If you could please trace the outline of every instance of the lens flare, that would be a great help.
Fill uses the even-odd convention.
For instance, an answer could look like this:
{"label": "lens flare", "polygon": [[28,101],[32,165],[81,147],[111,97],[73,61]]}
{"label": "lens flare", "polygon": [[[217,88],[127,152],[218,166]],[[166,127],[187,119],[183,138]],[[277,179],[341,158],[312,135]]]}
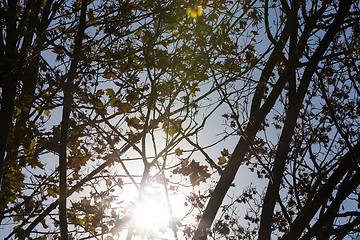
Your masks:
{"label": "lens flare", "polygon": [[190,17],[195,18],[195,19],[203,14],[203,11],[201,7],[199,6],[194,5],[196,6],[192,7],[188,7],[187,9],[187,13]]}
{"label": "lens flare", "polygon": [[136,227],[137,231],[143,233],[155,230],[155,231],[168,226],[170,217],[166,204],[162,203],[159,199],[147,197],[133,205],[132,212],[132,219],[133,223]]}

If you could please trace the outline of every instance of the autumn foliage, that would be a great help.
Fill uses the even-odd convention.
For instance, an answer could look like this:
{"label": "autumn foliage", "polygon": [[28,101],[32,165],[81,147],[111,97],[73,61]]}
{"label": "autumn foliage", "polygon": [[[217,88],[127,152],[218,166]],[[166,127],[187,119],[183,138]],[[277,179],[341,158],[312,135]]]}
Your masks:
{"label": "autumn foliage", "polygon": [[[140,0],[10,0],[0,2],[0,230],[5,239],[129,239],[137,237],[149,239],[165,238],[184,239],[333,239],[354,238],[360,235],[359,108],[360,4],[354,0],[240,0],[236,1]],[[160,227],[139,227],[135,208],[150,196],[158,199],[167,210],[168,218]],[[174,213],[179,200],[187,211],[181,216]]]}

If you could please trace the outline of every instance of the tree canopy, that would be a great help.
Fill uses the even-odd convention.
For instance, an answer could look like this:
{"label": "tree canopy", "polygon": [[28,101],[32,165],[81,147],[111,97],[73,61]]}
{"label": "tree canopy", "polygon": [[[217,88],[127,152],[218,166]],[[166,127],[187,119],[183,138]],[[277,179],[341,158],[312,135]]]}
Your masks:
{"label": "tree canopy", "polygon": [[[6,239],[134,239],[138,237],[148,239],[344,239],[354,239],[360,235],[359,105],[360,3],[354,0],[240,0],[236,1],[180,0],[8,0],[0,3],[0,213],[1,234]],[[149,209],[153,210],[151,219],[141,215]],[[155,215],[163,215],[160,221],[155,220]],[[177,208],[185,209],[179,214]]]}

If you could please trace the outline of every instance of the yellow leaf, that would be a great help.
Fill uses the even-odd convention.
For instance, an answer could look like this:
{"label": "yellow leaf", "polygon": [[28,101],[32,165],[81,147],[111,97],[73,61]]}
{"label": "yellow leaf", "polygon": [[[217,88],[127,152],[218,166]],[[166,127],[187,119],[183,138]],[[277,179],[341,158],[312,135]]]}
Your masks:
{"label": "yellow leaf", "polygon": [[110,97],[114,97],[115,93],[113,89],[109,88],[107,88],[106,91],[106,95]]}
{"label": "yellow leaf", "polygon": [[19,215],[17,216],[13,216],[13,221],[15,222],[19,222],[23,220],[23,217]]}
{"label": "yellow leaf", "polygon": [[189,17],[195,18],[195,19],[203,14],[203,10],[198,6],[193,6],[195,7],[188,7],[187,10],[187,14],[191,16]]}
{"label": "yellow leaf", "polygon": [[36,140],[32,139],[29,147],[29,150],[34,150],[36,144]]}
{"label": "yellow leaf", "polygon": [[14,109],[14,113],[15,117],[16,115],[20,115],[21,111],[21,109],[15,106]]}
{"label": "yellow leaf", "polygon": [[225,157],[223,156],[219,157],[218,158],[219,162],[217,163],[220,165],[222,165],[226,163],[227,161]]}
{"label": "yellow leaf", "polygon": [[47,188],[47,193],[50,195],[48,196],[55,197],[57,196],[57,191],[56,193],[53,189],[49,188],[48,190]]}
{"label": "yellow leaf", "polygon": [[42,7],[46,7],[45,6],[47,2],[47,0],[44,0],[42,3]]}

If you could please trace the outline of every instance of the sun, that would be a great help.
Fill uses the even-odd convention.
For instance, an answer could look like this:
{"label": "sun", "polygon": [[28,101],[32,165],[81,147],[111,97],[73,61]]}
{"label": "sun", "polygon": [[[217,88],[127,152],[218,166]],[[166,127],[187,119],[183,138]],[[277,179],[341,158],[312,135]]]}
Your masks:
{"label": "sun", "polygon": [[147,234],[151,232],[156,232],[160,231],[161,233],[165,229],[169,227],[170,223],[170,217],[169,210],[166,203],[162,202],[164,201],[158,197],[154,196],[144,196],[143,198],[134,204],[131,208],[131,216],[132,214],[131,220],[134,227],[135,232],[140,235]]}

